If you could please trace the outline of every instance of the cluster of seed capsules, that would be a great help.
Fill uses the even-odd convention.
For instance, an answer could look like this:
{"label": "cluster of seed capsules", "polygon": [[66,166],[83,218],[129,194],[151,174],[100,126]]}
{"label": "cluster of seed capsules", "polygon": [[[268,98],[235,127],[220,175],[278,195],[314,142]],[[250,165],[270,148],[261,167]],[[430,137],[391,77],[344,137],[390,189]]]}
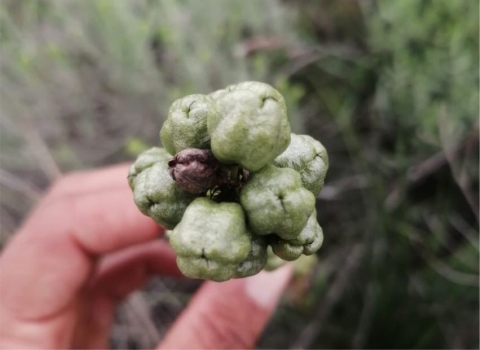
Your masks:
{"label": "cluster of seed capsules", "polygon": [[128,180],[134,196],[134,200],[140,211],[168,230],[169,241],[176,254],[178,267],[187,277],[222,281],[254,275],[268,266],[268,250],[285,261],[297,260],[301,255],[313,255],[323,244],[323,232],[317,221],[315,206],[316,197],[322,189],[328,166],[327,151],[321,143],[310,136],[291,134],[284,97],[270,85],[258,82],[243,82],[207,95],[196,94],[187,96],[174,102],[159,134],[164,148],[155,147],[141,153],[129,171]]}

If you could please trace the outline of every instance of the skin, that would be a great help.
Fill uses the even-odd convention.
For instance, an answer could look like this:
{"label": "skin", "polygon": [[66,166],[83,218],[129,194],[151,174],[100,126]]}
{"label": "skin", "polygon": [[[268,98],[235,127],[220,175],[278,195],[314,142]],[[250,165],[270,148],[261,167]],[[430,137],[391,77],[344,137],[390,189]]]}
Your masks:
{"label": "skin", "polygon": [[[0,258],[0,348],[106,348],[115,305],[133,291],[139,288],[152,276],[180,276],[173,252],[159,237],[164,233],[151,219],[141,214],[135,206],[126,179],[128,164],[100,170],[69,175],[59,181],[46,194],[5,248]],[[266,324],[290,278],[291,270],[288,266],[271,273],[261,273],[250,278],[234,280],[223,283],[205,282],[157,348],[251,348]]]}

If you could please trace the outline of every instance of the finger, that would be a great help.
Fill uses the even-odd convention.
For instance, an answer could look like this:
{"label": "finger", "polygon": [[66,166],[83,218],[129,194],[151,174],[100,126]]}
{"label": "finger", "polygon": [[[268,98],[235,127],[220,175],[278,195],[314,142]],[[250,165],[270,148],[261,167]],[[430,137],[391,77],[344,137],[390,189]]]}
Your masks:
{"label": "finger", "polygon": [[154,242],[143,243],[116,253],[111,254],[101,261],[93,278],[89,292],[89,297],[91,305],[87,312],[82,312],[82,317],[77,326],[73,344],[75,348],[103,348],[107,346],[109,330],[113,321],[113,311],[116,304],[135,290],[140,288],[153,276],[168,276],[179,277],[183,276],[177,266],[175,254],[167,242],[158,240]]}
{"label": "finger", "polygon": [[158,240],[154,242],[143,243],[116,253],[107,256],[101,261],[97,271],[92,279],[91,289],[93,294],[105,296],[113,300],[121,300],[133,291],[141,287],[153,275],[179,277],[183,276],[177,266],[175,254],[170,245],[165,241]]}
{"label": "finger", "polygon": [[103,170],[76,174],[68,177],[55,186],[28,219],[6,248],[0,260],[0,293],[2,300],[2,311],[8,311],[14,318],[28,320],[47,318],[67,307],[74,296],[90,276],[96,256],[135,244],[155,239],[160,234],[160,228],[149,218],[142,215],[133,203],[131,191],[126,180],[127,166],[123,165],[108,168]]}
{"label": "finger", "polygon": [[133,200],[132,192],[127,181],[128,165],[123,164],[94,171],[74,173],[65,177],[49,191],[45,198],[24,224],[20,232],[26,232],[37,235],[45,233],[52,237],[56,235],[64,236],[66,232],[88,255],[98,255],[120,249],[152,238],[159,233],[159,228],[151,219],[140,213]]}
{"label": "finger", "polygon": [[243,349],[252,348],[266,324],[270,316],[274,310],[291,275],[291,266],[287,265],[273,272],[262,272],[255,276],[243,279],[239,279],[221,283],[208,282],[203,285],[190,304],[167,334],[158,349],[168,349],[172,348],[183,349]]}

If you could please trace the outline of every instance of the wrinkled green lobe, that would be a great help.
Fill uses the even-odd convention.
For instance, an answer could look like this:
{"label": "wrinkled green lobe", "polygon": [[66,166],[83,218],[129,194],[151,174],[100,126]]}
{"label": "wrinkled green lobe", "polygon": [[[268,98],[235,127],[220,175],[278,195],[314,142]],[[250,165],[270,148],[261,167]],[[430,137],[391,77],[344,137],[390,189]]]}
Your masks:
{"label": "wrinkled green lobe", "polygon": [[267,243],[265,238],[257,235],[252,235],[251,244],[251,249],[247,257],[238,265],[236,269],[235,278],[242,278],[254,275],[261,271],[265,266],[267,262]]}
{"label": "wrinkled green lobe", "polygon": [[290,126],[288,122],[285,101],[279,92],[266,84],[254,82],[248,82],[231,86],[224,90],[217,91],[213,95],[217,106],[218,114],[209,115],[208,122],[208,129],[211,139],[211,149],[217,159],[222,162],[228,164],[236,163],[250,171],[257,171],[273,160],[285,150],[290,142]]}
{"label": "wrinkled green lobe", "polygon": [[144,214],[151,217],[157,223],[167,229],[173,229],[180,221],[187,207],[195,197],[178,187],[176,183],[170,176],[168,169],[167,161],[160,161],[152,165],[144,170],[136,176],[134,189],[133,193],[135,202],[140,211]]}
{"label": "wrinkled green lobe", "polygon": [[261,235],[267,235],[273,233],[284,239],[292,239],[297,237],[305,226],[314,209],[315,202],[315,198],[311,192],[303,188],[300,175],[294,169],[284,168],[278,168],[272,165],[268,165],[260,171],[252,174],[249,180],[242,189],[240,195],[240,201],[248,217],[249,226],[253,233]]}
{"label": "wrinkled green lobe", "polygon": [[210,145],[210,137],[207,130],[207,120],[209,117],[216,118],[217,112],[216,106],[214,102],[210,97],[205,95],[196,94],[190,95],[175,101],[170,108],[168,116],[160,132],[160,138],[167,151],[174,155],[183,150],[189,148],[207,149]]}
{"label": "wrinkled green lobe", "polygon": [[329,165],[328,155],[324,146],[318,141],[307,135],[298,135],[291,133],[291,143],[286,150],[273,161],[274,166],[283,168],[287,167],[295,170],[300,173],[304,187],[312,192],[316,197],[323,187],[326,175]]}
{"label": "wrinkled green lobe", "polygon": [[314,211],[308,220],[306,226],[296,238],[291,240],[275,239],[271,242],[271,245],[274,253],[281,258],[288,261],[292,261],[298,259],[302,254],[307,255],[311,255],[319,250],[323,242],[323,232],[317,221],[316,211]]}
{"label": "wrinkled green lobe", "polygon": [[135,180],[138,174],[150,167],[154,164],[160,162],[167,163],[172,157],[164,148],[154,147],[143,152],[139,155],[134,163],[130,166],[128,176],[128,182],[131,189],[133,190],[135,186]]}
{"label": "wrinkled green lobe", "polygon": [[180,269],[186,276],[193,278],[209,279],[217,281],[224,281],[236,277],[238,265],[248,257],[252,250],[251,236],[246,227],[244,213],[239,203],[217,203],[207,198],[197,198],[188,207],[181,221],[170,235],[170,242],[177,255],[177,262]]}

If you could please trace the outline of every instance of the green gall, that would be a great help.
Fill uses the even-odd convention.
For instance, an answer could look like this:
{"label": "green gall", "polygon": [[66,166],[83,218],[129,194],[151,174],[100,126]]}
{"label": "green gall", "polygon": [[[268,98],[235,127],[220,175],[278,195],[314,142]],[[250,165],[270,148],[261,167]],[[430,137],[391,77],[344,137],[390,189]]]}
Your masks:
{"label": "green gall", "polygon": [[154,147],[141,153],[137,158],[134,164],[130,165],[128,176],[128,182],[131,189],[133,190],[135,186],[135,180],[138,174],[150,167],[154,164],[160,162],[167,163],[172,157],[164,148]]}
{"label": "green gall", "polygon": [[246,259],[241,262],[237,267],[235,275],[236,278],[241,278],[251,276],[256,274],[262,270],[266,264],[267,260],[267,243],[265,237],[257,236],[252,234],[251,243],[251,249]]}
{"label": "green gall", "polygon": [[170,242],[177,255],[177,263],[181,271],[188,277],[193,278],[208,279],[216,281],[224,281],[235,277],[239,264],[247,259],[252,250],[251,235],[247,230],[244,213],[239,203],[219,203],[207,198],[197,198],[187,208],[181,221],[170,235]]}
{"label": "green gall", "polygon": [[327,152],[324,146],[318,141],[307,135],[298,135],[291,133],[291,143],[286,150],[274,160],[273,164],[278,167],[285,168],[290,168],[295,170],[300,173],[304,187],[310,191],[317,197],[323,187],[325,178],[329,165]]}
{"label": "green gall", "polygon": [[214,102],[209,96],[197,94],[195,95],[190,95],[175,101],[170,108],[168,116],[160,132],[160,139],[167,151],[174,155],[183,150],[189,148],[208,149],[210,144],[210,139],[207,129],[207,119],[210,117],[217,118],[217,110]]}
{"label": "green gall", "polygon": [[211,139],[211,149],[217,159],[226,164],[237,164],[251,172],[259,170],[278,156],[287,148],[290,142],[290,126],[288,122],[285,101],[279,92],[267,84],[253,82],[249,82],[228,87],[225,91],[214,93],[218,114],[210,114],[208,118],[208,129]]}
{"label": "green gall", "polygon": [[180,188],[170,176],[167,161],[160,161],[147,168],[137,175],[135,181],[135,186],[133,192],[135,202],[140,211],[144,214],[151,217],[155,222],[167,229],[173,229],[180,221],[188,205],[192,202],[195,197]]}
{"label": "green gall", "polygon": [[210,97],[215,101],[222,96],[228,93],[229,92],[228,88],[226,89],[220,89],[213,92],[208,95]]}
{"label": "green gall", "polygon": [[295,170],[287,168],[278,168],[272,165],[268,165],[258,172],[251,174],[248,181],[243,187],[240,194],[240,201],[247,215],[249,226],[253,233],[260,235],[267,235],[273,233],[284,239],[292,239],[297,237],[306,225],[308,219],[314,210],[315,202],[315,198],[311,192],[305,189],[302,185],[301,177]]}
{"label": "green gall", "polygon": [[316,219],[315,198],[323,187],[328,165],[328,155],[322,144],[309,136],[291,134],[285,102],[282,95],[270,85],[257,82],[244,82],[218,90],[208,95],[191,95],[175,101],[160,132],[160,138],[165,148],[154,147],[140,154],[129,170],[128,182],[133,192],[133,198],[140,211],[165,228],[170,243],[177,256],[178,267],[186,277],[219,281],[247,277],[259,273],[262,269],[272,270],[292,260],[302,263],[302,273],[307,273],[315,262],[315,253],[323,243],[323,232]]}
{"label": "green gall", "polygon": [[317,221],[316,215],[316,211],[314,211],[308,220],[306,226],[296,238],[291,240],[286,240],[277,238],[273,238],[271,244],[274,253],[281,258],[288,261],[292,261],[298,259],[302,254],[307,255],[311,255],[317,252],[320,248],[323,242],[323,232]]}

